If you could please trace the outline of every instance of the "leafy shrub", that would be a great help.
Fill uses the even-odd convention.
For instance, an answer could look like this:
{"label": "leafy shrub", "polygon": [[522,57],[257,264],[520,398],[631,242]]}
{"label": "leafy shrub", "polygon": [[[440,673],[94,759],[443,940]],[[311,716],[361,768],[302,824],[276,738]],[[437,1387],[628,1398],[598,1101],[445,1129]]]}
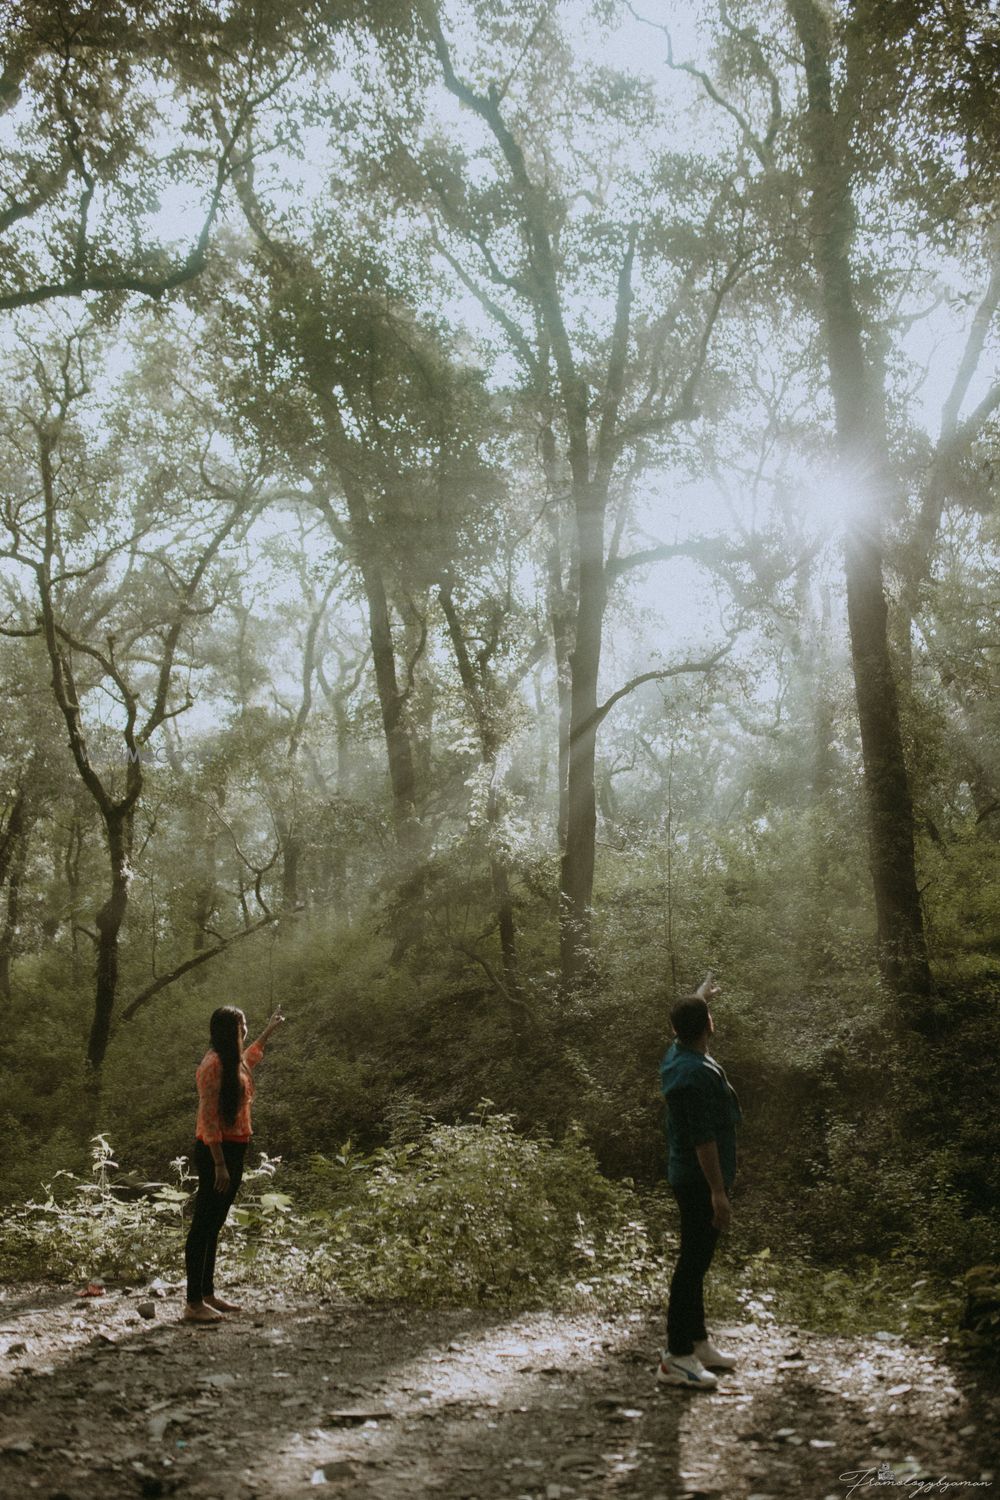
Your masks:
{"label": "leafy shrub", "polygon": [[406,1298],[426,1304],[450,1302],[528,1306],[600,1296],[604,1306],[631,1300],[660,1264],[634,1190],[602,1178],[592,1154],[574,1130],[560,1143],[518,1136],[509,1116],[488,1114],[485,1107],[477,1120],[460,1126],[434,1125],[416,1141],[380,1150],[361,1162],[347,1153],[332,1161],[320,1157],[314,1165],[334,1201],[331,1209],[316,1215],[317,1243],[310,1274],[350,1294],[381,1298]]}
{"label": "leafy shrub", "polygon": [[[45,1197],[8,1212],[0,1229],[0,1279],[107,1280],[141,1280],[157,1274],[177,1275],[183,1263],[184,1220],[193,1182],[184,1157],[173,1162],[175,1182],[140,1182],[128,1174],[120,1174],[111,1143],[100,1134],[92,1140],[90,1181],[61,1170],[45,1188]],[[255,1191],[255,1183],[269,1182],[276,1164],[266,1158],[245,1177],[251,1189],[241,1208],[233,1211],[237,1253],[245,1260],[257,1256],[266,1237],[265,1226],[281,1215],[288,1201],[282,1194]]]}
{"label": "leafy shrub", "polygon": [[[633,1302],[661,1271],[638,1198],[630,1187],[606,1181],[576,1132],[559,1144],[520,1137],[507,1116],[488,1115],[484,1109],[478,1121],[458,1126],[431,1125],[419,1139],[360,1156],[348,1147],[335,1158],[313,1157],[309,1182],[310,1212],[295,1211],[292,1195],[273,1190],[274,1162],[266,1158],[244,1178],[248,1188],[231,1212],[226,1253],[246,1272],[359,1297],[527,1306],[599,1298],[604,1307]],[[44,1195],[11,1212],[0,1231],[0,1277],[22,1278],[137,1280],[160,1274],[177,1276],[183,1259],[184,1215],[192,1183],[183,1157],[174,1162],[175,1183],[140,1183],[119,1171],[106,1136],[93,1140],[91,1180],[60,1171]]]}

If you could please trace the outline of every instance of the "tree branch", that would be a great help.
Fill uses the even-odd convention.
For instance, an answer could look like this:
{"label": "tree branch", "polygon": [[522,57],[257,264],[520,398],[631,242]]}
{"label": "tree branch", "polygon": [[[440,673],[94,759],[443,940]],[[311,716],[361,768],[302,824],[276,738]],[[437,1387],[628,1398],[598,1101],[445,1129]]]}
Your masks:
{"label": "tree branch", "polygon": [[655,669],[638,675],[612,694],[590,715],[573,729],[572,740],[596,729],[615,705],[645,683],[665,680],[685,674],[709,671],[731,651],[736,634],[732,634],[727,643],[709,656],[700,660],[686,661],[667,668]]}
{"label": "tree branch", "polygon": [[278,914],[269,912],[249,927],[241,929],[223,938],[213,947],[205,949],[177,966],[167,974],[161,976],[143,989],[133,998],[121,1013],[121,1021],[128,1021],[145,1005],[157,995],[188,973],[227,950],[232,944],[250,936],[278,920]]}

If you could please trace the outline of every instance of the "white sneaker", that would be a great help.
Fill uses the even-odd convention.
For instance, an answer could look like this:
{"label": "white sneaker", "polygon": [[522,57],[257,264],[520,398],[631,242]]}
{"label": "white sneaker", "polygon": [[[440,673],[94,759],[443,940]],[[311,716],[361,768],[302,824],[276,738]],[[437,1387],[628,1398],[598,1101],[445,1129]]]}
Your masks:
{"label": "white sneaker", "polygon": [[719,1350],[707,1339],[694,1343],[694,1355],[706,1369],[715,1369],[727,1371],[736,1369],[738,1362],[737,1357]]}
{"label": "white sneaker", "polygon": [[666,1384],[682,1386],[692,1389],[714,1389],[717,1385],[716,1377],[709,1372],[695,1355],[677,1356],[664,1353],[657,1372],[657,1381]]}

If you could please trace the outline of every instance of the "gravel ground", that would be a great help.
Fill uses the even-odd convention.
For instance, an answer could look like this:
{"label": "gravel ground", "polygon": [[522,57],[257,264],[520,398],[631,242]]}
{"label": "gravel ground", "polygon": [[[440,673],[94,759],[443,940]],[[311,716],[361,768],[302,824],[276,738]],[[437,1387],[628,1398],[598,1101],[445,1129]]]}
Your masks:
{"label": "gravel ground", "polygon": [[369,1500],[405,1500],[429,1494],[451,1500],[586,1500],[603,1495],[669,1500],[706,1495],[723,1500],[818,1500],[929,1494],[996,1496],[1000,1391],[996,1378],[953,1354],[949,1344],[907,1343],[888,1334],[835,1338],[796,1328],[737,1326],[716,1333],[742,1360],[712,1394],[657,1388],[653,1378],[662,1324],[650,1316],[528,1315],[512,1318],[476,1311],[319,1304],[247,1290],[245,1312],[210,1330],[180,1324],[178,1296],[167,1289],[114,1291],[93,1300],[33,1287],[8,1287],[0,1299],[0,1497],[38,1493],[50,1500],[96,1500],[169,1495],[204,1500],[274,1500],[323,1494]]}

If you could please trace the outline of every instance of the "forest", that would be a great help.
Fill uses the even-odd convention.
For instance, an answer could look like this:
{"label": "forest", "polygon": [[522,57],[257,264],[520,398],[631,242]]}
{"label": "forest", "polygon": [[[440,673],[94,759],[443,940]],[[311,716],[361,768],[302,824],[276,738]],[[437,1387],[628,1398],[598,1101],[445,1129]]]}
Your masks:
{"label": "forest", "polygon": [[940,1338],[988,1359],[1000,1332],[1000,697],[1000,18],[977,0],[13,0],[1,18],[0,382],[0,990],[1,1280],[14,1284],[178,1281],[196,1102],[194,1079],[216,1005],[242,1006],[254,1035],[279,1005],[288,1018],[260,1073],[252,1183],[230,1233],[248,1274],[336,1297],[444,1308],[660,1308],[674,1230],[658,1074],[674,1002],[715,972],[714,1045],[744,1108],[733,1222],[716,1275],[731,1316],[897,1339]]}

